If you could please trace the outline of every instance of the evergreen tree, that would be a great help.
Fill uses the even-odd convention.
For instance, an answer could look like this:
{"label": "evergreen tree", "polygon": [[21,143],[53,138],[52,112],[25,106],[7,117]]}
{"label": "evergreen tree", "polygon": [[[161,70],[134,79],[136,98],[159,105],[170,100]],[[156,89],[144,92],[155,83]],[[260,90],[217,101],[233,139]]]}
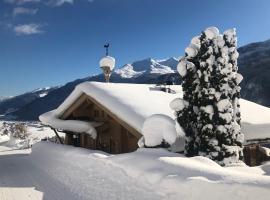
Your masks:
{"label": "evergreen tree", "polygon": [[178,69],[183,81],[182,85],[184,94],[181,108],[176,112],[177,116],[177,120],[184,130],[186,134],[185,154],[189,156],[200,155],[205,156],[213,160],[222,165],[238,162],[243,156],[242,150],[243,136],[240,127],[240,107],[239,103],[240,93],[240,88],[239,84],[243,77],[237,73],[237,58],[238,58],[236,33],[234,29],[225,31],[223,35],[219,34],[219,30],[215,27],[211,27],[202,32],[201,36],[193,38],[190,46],[186,48],[186,55],[179,61]]}
{"label": "evergreen tree", "polygon": [[239,114],[239,112],[235,112],[235,108],[232,104],[237,103],[237,98],[238,92],[236,80],[237,62],[235,62],[237,52],[234,40],[232,36],[228,37],[226,34],[222,36],[216,28],[209,28],[204,31],[201,37],[200,67],[199,70],[201,75],[200,78],[200,84],[201,90],[199,105],[200,103],[200,110],[198,120],[199,134],[197,139],[199,143],[199,154],[208,157],[213,160],[222,165],[238,162],[241,153],[240,135],[240,121],[235,119]]}
{"label": "evergreen tree", "polygon": [[229,55],[229,62],[228,62],[232,67],[233,74],[232,79],[232,83],[233,87],[232,94],[233,118],[233,144],[238,147],[235,154],[236,154],[236,159],[238,159],[242,160],[243,158],[243,149],[244,135],[241,131],[241,120],[240,105],[239,101],[240,97],[240,92],[241,88],[239,85],[243,78],[241,74],[238,73],[238,65],[237,60],[239,56],[239,54],[237,50],[237,43],[236,30],[234,29],[230,29],[224,32],[224,40],[226,45],[228,46],[229,50],[228,57]]}
{"label": "evergreen tree", "polygon": [[198,107],[197,105],[198,101],[198,97],[199,81],[197,73],[198,61],[197,55],[200,47],[198,36],[192,39],[190,46],[185,49],[185,55],[180,61],[178,67],[179,72],[182,77],[183,99],[181,108],[176,112],[177,120],[180,125],[184,130],[186,135],[185,144],[185,154],[188,156],[193,156],[198,154],[198,150],[196,142],[196,137],[198,133],[197,128],[197,119]]}

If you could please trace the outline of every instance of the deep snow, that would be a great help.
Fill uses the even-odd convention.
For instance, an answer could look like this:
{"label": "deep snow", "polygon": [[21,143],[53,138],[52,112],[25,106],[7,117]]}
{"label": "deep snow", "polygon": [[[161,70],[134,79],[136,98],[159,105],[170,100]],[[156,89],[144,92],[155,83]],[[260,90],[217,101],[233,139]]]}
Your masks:
{"label": "deep snow", "polygon": [[231,199],[229,200],[250,199],[265,200],[269,198],[270,192],[270,163],[259,167],[236,167],[224,168],[209,159],[202,157],[187,158],[179,154],[171,153],[163,149],[140,149],[132,153],[117,155],[109,155],[102,152],[89,150],[47,142],[40,142],[33,147],[32,154],[30,150],[10,151],[6,148],[1,147],[0,151],[0,199],[63,199],[67,200],[86,199],[181,199],[189,200],[198,199]]}

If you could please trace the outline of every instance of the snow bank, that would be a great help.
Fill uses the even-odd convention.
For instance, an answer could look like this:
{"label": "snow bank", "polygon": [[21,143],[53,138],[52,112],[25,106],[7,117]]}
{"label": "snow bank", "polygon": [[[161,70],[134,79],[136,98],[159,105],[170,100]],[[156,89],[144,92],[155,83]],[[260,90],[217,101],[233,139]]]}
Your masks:
{"label": "snow bank", "polygon": [[165,115],[157,114],[151,116],[146,119],[143,125],[142,133],[144,137],[144,142],[146,146],[156,146],[160,145],[163,141],[171,145],[176,141],[176,137],[180,135],[176,132],[176,127],[175,129],[176,124],[175,120]]}
{"label": "snow bank", "polygon": [[62,120],[56,117],[55,112],[56,111],[51,111],[46,113],[45,113],[39,117],[40,121],[45,125],[48,125],[54,128],[63,130],[68,131],[70,131],[78,133],[84,133],[88,134],[93,138],[95,139],[97,135],[97,133],[95,127],[99,126],[103,123],[101,122],[89,122],[77,120]]}
{"label": "snow bank", "polygon": [[240,167],[230,167],[224,168],[207,158],[198,156],[189,158],[161,149],[140,149],[133,153],[121,154],[112,156],[102,152],[85,150],[81,148],[59,145],[43,142],[34,146],[33,151],[27,158],[33,165],[33,169],[39,169],[44,171],[47,177],[52,177],[70,191],[77,193],[83,199],[171,199],[169,200],[184,199],[190,200],[205,199],[236,200],[243,199],[250,200],[248,199],[266,200],[270,194],[270,181],[269,166],[253,167],[244,166]]}

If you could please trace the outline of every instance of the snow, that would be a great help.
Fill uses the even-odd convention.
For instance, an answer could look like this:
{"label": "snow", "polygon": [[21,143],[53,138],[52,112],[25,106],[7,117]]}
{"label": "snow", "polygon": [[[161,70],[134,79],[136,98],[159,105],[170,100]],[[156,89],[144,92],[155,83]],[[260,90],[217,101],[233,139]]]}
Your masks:
{"label": "snow", "polygon": [[261,147],[260,145],[259,149],[260,147],[260,151],[262,151],[266,156],[270,157],[270,149],[265,147]]}
{"label": "snow", "polygon": [[183,77],[186,75],[187,71],[186,65],[186,61],[185,60],[181,60],[177,66],[177,70],[179,74]]}
{"label": "snow", "polygon": [[72,200],[95,199],[158,199],[167,199],[171,200],[182,199],[190,200],[203,199],[237,200],[242,199],[250,200],[254,199],[261,200],[267,200],[270,194],[270,164],[266,164],[259,167],[236,166],[224,168],[209,159],[200,156],[189,158],[185,157],[180,154],[171,153],[163,149],[140,149],[135,152],[131,153],[116,155],[111,155],[98,151],[94,151],[63,145],[55,144],[47,142],[42,142],[35,145],[31,151],[28,150],[12,151],[5,147],[0,147],[0,155],[1,159],[0,172],[0,199],[35,199],[39,200],[44,199]]}
{"label": "snow", "polygon": [[[159,145],[164,141],[170,144],[171,146],[176,140],[177,136],[181,135],[176,132],[176,121],[171,118],[165,115],[157,114],[153,115],[152,115],[146,119],[143,125],[142,133],[144,137],[144,142],[146,146],[155,146]],[[140,141],[140,147],[142,141]]]}
{"label": "snow", "polygon": [[187,106],[188,106],[189,103],[186,101],[180,98],[178,98],[174,99],[174,100],[169,103],[171,104],[169,104],[171,109],[176,111],[180,111],[182,110]]}
{"label": "snow", "polygon": [[128,64],[126,65],[120,69],[115,70],[115,73],[120,75],[123,78],[135,78],[143,74],[143,72],[144,74],[146,70],[142,71],[138,71],[138,72],[134,70],[132,65],[130,64]]}
{"label": "snow", "polygon": [[39,117],[42,122],[44,125],[48,125],[54,128],[63,130],[68,131],[70,131],[78,133],[84,133],[88,134],[93,138],[95,139],[97,135],[97,133],[95,127],[99,126],[103,123],[101,122],[89,122],[77,120],[62,120],[56,117],[55,115],[55,111],[51,111],[46,113],[45,113]]}
{"label": "snow", "polygon": [[189,58],[191,58],[196,56],[198,52],[197,48],[191,45],[189,46],[185,49],[185,52]]}
{"label": "snow", "polygon": [[39,98],[40,96],[41,98],[46,96],[48,93],[46,92],[39,94]]}
{"label": "snow", "polygon": [[[155,90],[155,85],[137,84],[104,83],[96,82],[85,82],[78,85],[75,89],[70,95],[57,109],[53,111],[54,116],[58,118],[62,115],[65,110],[70,106],[84,93],[90,96],[107,108],[118,117],[126,122],[134,128],[139,132],[142,133],[142,129],[144,121],[150,116],[154,114],[161,114],[165,115],[174,119],[174,112],[170,109],[169,104],[176,96],[176,94],[168,93],[159,90]],[[181,90],[181,86],[172,85],[170,89],[177,91]],[[47,122],[53,122],[54,118],[48,121],[44,121],[46,125],[53,125]],[[39,118],[43,123],[43,115]]]}
{"label": "snow", "polygon": [[[1,129],[2,125],[4,121],[0,121],[0,146],[3,145],[10,148],[11,149],[23,149],[28,148],[34,144],[41,141],[41,140],[45,139],[45,140],[54,138],[55,136],[55,132],[48,127],[45,127],[38,122],[22,122],[26,124],[27,128],[27,135],[26,139],[22,139],[11,137],[9,132],[8,135],[2,134],[3,129]],[[5,123],[9,124],[13,124],[16,122],[11,121],[7,121]],[[64,137],[64,134],[60,132],[58,133],[60,137]]]}
{"label": "snow", "polygon": [[[173,119],[175,118],[174,114],[174,110],[171,109],[170,104],[173,100],[182,96],[182,86],[174,85],[170,87],[177,92],[175,94],[163,92],[155,89],[155,85],[139,84],[110,83],[90,82],[84,82],[76,87],[69,97],[55,110],[53,112],[54,116],[57,118],[63,114],[65,110],[71,106],[83,93],[90,96],[107,108],[118,117],[126,122],[140,133],[142,133],[143,124],[147,118],[154,114],[160,114],[165,115]],[[242,115],[242,131],[245,135],[245,140],[264,138],[270,138],[270,108],[265,107],[240,98],[240,103]],[[205,107],[205,111],[211,115],[212,113],[212,107],[210,106]],[[227,119],[227,116],[223,117]]]}
{"label": "snow", "polygon": [[218,36],[219,35],[219,31],[218,28],[214,27],[210,27],[206,29],[205,30],[204,32],[205,34],[208,39],[212,39]]}
{"label": "snow", "polygon": [[172,58],[160,60],[156,60],[149,58],[143,60],[137,61],[131,64],[127,64],[120,68],[115,70],[115,74],[119,75],[123,78],[136,78],[144,74],[164,74],[172,73],[176,72],[174,70],[176,64],[177,66],[178,60],[175,59],[177,58]]}
{"label": "snow", "polygon": [[100,63],[100,67],[109,67],[111,71],[114,69],[115,65],[115,60],[114,58],[110,56],[105,56],[107,57],[104,57],[101,59],[99,65]]}
{"label": "snow", "polygon": [[243,76],[241,74],[237,73],[236,76],[236,80],[237,84],[240,84],[243,79]]}
{"label": "snow", "polygon": [[224,99],[220,100],[217,104],[217,107],[219,112],[225,112],[227,110],[232,109],[232,105],[229,100],[230,99]]}

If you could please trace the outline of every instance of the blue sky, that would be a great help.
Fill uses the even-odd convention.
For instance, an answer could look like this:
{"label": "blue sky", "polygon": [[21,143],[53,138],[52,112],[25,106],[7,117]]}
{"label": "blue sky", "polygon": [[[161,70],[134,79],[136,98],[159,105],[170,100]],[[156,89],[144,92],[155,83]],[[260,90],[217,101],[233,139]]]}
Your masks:
{"label": "blue sky", "polygon": [[112,46],[109,53],[116,58],[118,67],[130,62],[148,57],[159,59],[182,55],[191,38],[199,33],[208,26],[216,26],[222,31],[233,27],[237,28],[239,46],[252,42],[262,41],[270,38],[270,0],[264,0],[218,0],[112,0],[0,0],[0,96],[16,95],[39,87],[59,85],[78,78],[82,78],[90,75],[100,73],[98,64],[99,60],[104,54],[103,44],[108,41]]}

